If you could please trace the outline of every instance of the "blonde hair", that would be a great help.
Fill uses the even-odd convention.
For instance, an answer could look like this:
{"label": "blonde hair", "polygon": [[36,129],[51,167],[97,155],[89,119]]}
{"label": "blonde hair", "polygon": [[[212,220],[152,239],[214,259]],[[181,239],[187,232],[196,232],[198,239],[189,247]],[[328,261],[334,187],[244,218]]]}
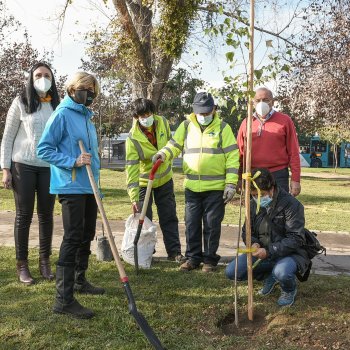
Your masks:
{"label": "blonde hair", "polygon": [[84,72],[77,72],[68,82],[66,85],[66,89],[68,94],[71,95],[73,94],[75,90],[81,90],[86,89],[90,86],[93,85],[96,96],[100,93],[100,88],[97,80],[95,76],[91,74]]}

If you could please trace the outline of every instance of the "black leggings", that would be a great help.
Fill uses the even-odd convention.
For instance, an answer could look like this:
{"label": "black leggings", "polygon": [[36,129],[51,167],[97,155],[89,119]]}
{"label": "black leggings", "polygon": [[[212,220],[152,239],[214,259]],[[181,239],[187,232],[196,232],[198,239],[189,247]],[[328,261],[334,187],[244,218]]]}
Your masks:
{"label": "black leggings", "polygon": [[55,200],[55,195],[49,194],[50,176],[50,167],[41,167],[26,165],[27,164],[13,162],[11,168],[13,190],[16,208],[16,215],[14,227],[14,234],[16,250],[16,260],[27,260],[28,256],[28,244],[30,227],[33,215],[35,199],[35,191],[37,194],[37,210],[39,225],[39,252],[41,257],[48,258],[51,254],[53,227],[53,212]]}

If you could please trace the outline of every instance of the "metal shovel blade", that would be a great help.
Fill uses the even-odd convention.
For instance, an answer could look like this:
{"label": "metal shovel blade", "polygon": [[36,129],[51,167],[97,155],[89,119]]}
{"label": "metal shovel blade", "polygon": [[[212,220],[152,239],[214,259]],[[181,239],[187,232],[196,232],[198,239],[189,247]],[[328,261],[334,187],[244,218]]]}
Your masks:
{"label": "metal shovel blade", "polygon": [[123,282],[123,286],[127,296],[128,302],[128,307],[129,311],[132,315],[140,328],[154,348],[154,349],[159,350],[165,350],[160,341],[149,325],[148,323],[142,314],[138,312],[136,305],[130,286],[128,282]]}

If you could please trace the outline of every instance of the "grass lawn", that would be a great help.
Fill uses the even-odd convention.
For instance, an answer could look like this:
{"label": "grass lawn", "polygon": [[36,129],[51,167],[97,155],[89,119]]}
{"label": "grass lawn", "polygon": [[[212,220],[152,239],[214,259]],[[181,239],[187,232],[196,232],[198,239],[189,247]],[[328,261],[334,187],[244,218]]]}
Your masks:
{"label": "grass lawn", "polygon": [[[144,270],[136,277],[133,267],[127,266],[127,271],[139,311],[144,315],[164,345],[169,350],[239,350],[243,349],[258,350],[270,349],[289,350],[312,349],[350,349],[350,301],[349,277],[328,277],[312,276],[307,283],[299,284],[297,300],[292,308],[281,309],[275,304],[279,294],[278,289],[266,298],[256,295],[262,283],[255,283],[254,288],[255,322],[246,322],[247,283],[241,283],[239,287],[239,303],[241,327],[237,330],[233,324],[233,284],[224,277],[223,268],[212,274],[203,274],[200,270],[182,274],[175,263],[159,262],[154,264],[152,270]],[[1,297],[0,310],[0,350],[95,349],[144,350],[151,349],[146,339],[136,326],[133,318],[128,312],[125,294],[121,286],[113,263],[97,262],[93,257],[88,276],[91,281],[106,288],[106,294],[102,296],[77,296],[79,301],[96,312],[96,317],[91,320],[75,320],[63,315],[56,315],[51,312],[54,296],[54,283],[40,281],[37,266],[38,251],[34,250],[30,252],[32,273],[39,280],[36,285],[28,287],[18,284],[15,275],[14,249],[0,247],[0,293]],[[55,252],[54,260],[58,258]]]}
{"label": "grass lawn", "polygon": [[[297,198],[305,205],[306,221],[307,228],[326,231],[349,231],[350,225],[350,181],[345,179],[331,179],[308,177],[302,177],[302,190],[301,195]],[[125,173],[122,171],[118,171],[103,169],[101,175],[101,184],[102,190],[105,196],[103,201],[109,219],[123,219],[127,218],[131,211],[131,207],[125,184]],[[179,221],[184,221],[184,204],[183,175],[176,171],[174,175],[175,191]],[[239,202],[237,195],[236,201],[227,207],[224,223],[229,224],[238,224]],[[0,210],[15,210],[12,192],[1,188],[0,191]],[[334,173],[334,169],[318,169],[304,168],[302,172],[316,172],[325,175]],[[338,174],[350,175],[350,169],[338,169]],[[55,213],[60,215],[60,204],[55,205]],[[155,212],[155,219],[157,220],[156,210]]]}

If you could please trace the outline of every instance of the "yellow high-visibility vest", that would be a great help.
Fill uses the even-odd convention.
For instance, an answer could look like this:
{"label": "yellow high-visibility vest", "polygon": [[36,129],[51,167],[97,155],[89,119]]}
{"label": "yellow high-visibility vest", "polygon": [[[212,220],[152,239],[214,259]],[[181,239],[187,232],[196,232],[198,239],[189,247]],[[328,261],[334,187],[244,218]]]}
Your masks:
{"label": "yellow high-visibility vest", "polygon": [[[147,186],[150,172],[153,165],[152,162],[152,157],[156,154],[158,150],[165,146],[171,137],[170,127],[168,122],[164,117],[160,116],[154,115],[154,120],[156,131],[157,145],[158,149],[154,147],[140,128],[138,120],[134,119],[132,127],[126,140],[126,163],[125,167],[126,171],[126,177],[127,189],[131,202],[139,201],[139,188]],[[172,161],[170,160],[164,162],[159,168],[155,176],[153,184],[154,188],[161,186],[168,182],[172,177]]]}
{"label": "yellow high-visibility vest", "polygon": [[239,153],[236,141],[231,128],[228,124],[220,120],[216,113],[212,122],[202,131],[197,121],[194,113],[192,113],[187,120],[180,124],[174,135],[165,147],[161,150],[166,156],[166,160],[171,160],[176,157],[183,151],[183,169],[185,176],[184,187],[196,192],[201,192],[213,190],[223,190],[226,184],[236,184],[238,180],[239,158]]}

